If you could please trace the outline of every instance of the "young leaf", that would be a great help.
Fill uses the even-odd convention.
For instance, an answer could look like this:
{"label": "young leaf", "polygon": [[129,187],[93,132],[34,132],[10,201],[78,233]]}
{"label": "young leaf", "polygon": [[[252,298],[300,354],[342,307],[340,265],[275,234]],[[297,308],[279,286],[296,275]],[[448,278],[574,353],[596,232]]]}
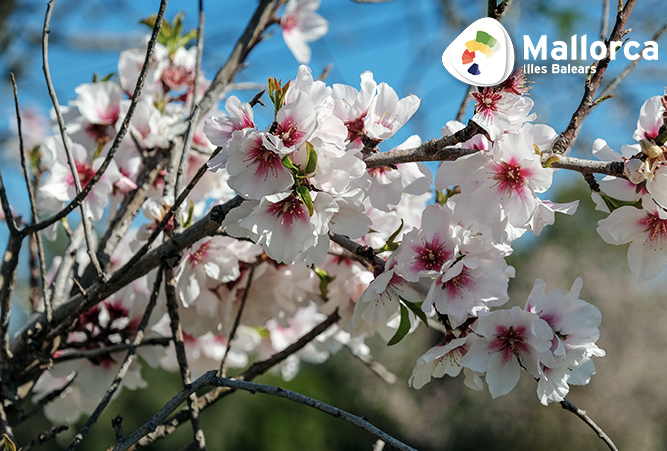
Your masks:
{"label": "young leaf", "polygon": [[307,155],[307,159],[305,171],[304,175],[313,173],[315,171],[317,164],[317,154],[313,146],[308,142],[306,142]]}
{"label": "young leaf", "polygon": [[282,163],[286,168],[291,170],[292,171],[296,174],[300,172],[300,168],[293,163],[289,157],[289,155],[285,155],[282,159]]}
{"label": "young leaf", "polygon": [[309,215],[312,216],[314,212],[314,206],[312,198],[309,190],[307,186],[303,185],[298,185],[296,188],[296,193],[306,206],[309,212]]}
{"label": "young leaf", "polygon": [[410,322],[408,309],[404,305],[399,303],[400,307],[400,311],[401,315],[399,327],[394,335],[387,344],[388,346],[392,346],[398,343],[406,336],[409,331],[410,327]]}
{"label": "young leaf", "polygon": [[16,445],[14,444],[8,436],[7,434],[3,434],[4,444],[7,451],[17,451]]}
{"label": "young leaf", "polygon": [[423,302],[412,302],[408,301],[399,295],[399,298],[410,310],[416,316],[428,327],[428,319],[426,315],[422,309]]}
{"label": "young leaf", "polygon": [[322,296],[326,301],[328,295],[328,284],[334,280],[336,276],[331,276],[324,270],[316,266],[313,266],[313,270],[320,280],[319,285],[319,289]]}
{"label": "young leaf", "polygon": [[635,208],[642,209],[642,202],[640,198],[638,201],[625,201],[614,198],[604,193],[600,193],[600,195],[610,212],[612,212],[617,209],[624,206],[634,206]]}

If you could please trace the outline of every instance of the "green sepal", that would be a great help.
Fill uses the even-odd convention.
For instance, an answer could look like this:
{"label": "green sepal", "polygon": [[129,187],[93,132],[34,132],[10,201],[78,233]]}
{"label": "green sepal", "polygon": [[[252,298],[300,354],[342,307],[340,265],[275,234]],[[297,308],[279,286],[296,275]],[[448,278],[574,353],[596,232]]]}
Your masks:
{"label": "green sepal", "polygon": [[312,198],[309,190],[307,186],[303,185],[298,185],[296,188],[296,192],[298,196],[303,202],[306,206],[308,210],[310,216],[312,216],[314,212],[314,206]]}
{"label": "green sepal", "polygon": [[401,224],[392,234],[387,240],[385,245],[377,249],[375,249],[375,253],[379,253],[387,251],[395,251],[398,247],[400,243],[394,241],[404,226],[404,222],[401,218]]}
{"label": "green sepal", "polygon": [[193,201],[190,201],[187,218],[184,224],[183,225],[184,228],[189,228],[192,223],[194,211],[194,205]]}
{"label": "green sepal", "polygon": [[534,150],[536,155],[540,155],[541,157],[542,153],[541,150],[539,148],[536,144],[533,144]]}
{"label": "green sepal", "polygon": [[428,319],[425,313],[422,309],[423,302],[412,302],[408,301],[401,296],[399,298],[412,312],[418,318],[428,327]]}
{"label": "green sepal", "polygon": [[8,436],[7,434],[3,434],[4,444],[7,451],[17,451],[17,450],[16,446]]}
{"label": "green sepal", "polygon": [[392,346],[398,343],[406,336],[410,329],[410,325],[409,312],[407,308],[401,303],[399,303],[400,307],[400,313],[401,315],[399,327],[394,335],[387,344],[388,346]]}
{"label": "green sepal", "polygon": [[331,276],[324,270],[316,266],[313,266],[313,270],[318,277],[320,281],[319,282],[319,289],[321,294],[324,299],[328,299],[328,286],[335,278],[335,276]]}
{"label": "green sepal", "polygon": [[619,208],[625,206],[632,206],[638,209],[642,209],[642,200],[640,199],[636,201],[625,201],[614,198],[608,195],[601,192],[600,196],[609,210],[610,213]]}
{"label": "green sepal", "polygon": [[546,161],[542,163],[542,167],[545,168],[549,168],[555,162],[559,161],[560,159],[560,157],[556,155],[551,155]]}
{"label": "green sepal", "polygon": [[306,141],[307,156],[307,160],[305,170],[305,175],[310,174],[314,172],[316,168],[318,159],[317,154],[314,148],[311,143],[307,142]]}

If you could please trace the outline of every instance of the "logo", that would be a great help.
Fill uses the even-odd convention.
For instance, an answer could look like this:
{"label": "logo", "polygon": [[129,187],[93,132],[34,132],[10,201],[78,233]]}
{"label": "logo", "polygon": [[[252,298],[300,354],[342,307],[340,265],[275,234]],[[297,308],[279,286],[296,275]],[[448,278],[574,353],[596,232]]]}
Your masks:
{"label": "logo", "polygon": [[514,64],[514,51],[512,43],[506,30],[499,22],[491,18],[482,18],[470,25],[449,45],[443,54],[442,59],[443,64],[449,73],[459,80],[470,85],[485,87],[497,85],[507,79],[512,71]]}

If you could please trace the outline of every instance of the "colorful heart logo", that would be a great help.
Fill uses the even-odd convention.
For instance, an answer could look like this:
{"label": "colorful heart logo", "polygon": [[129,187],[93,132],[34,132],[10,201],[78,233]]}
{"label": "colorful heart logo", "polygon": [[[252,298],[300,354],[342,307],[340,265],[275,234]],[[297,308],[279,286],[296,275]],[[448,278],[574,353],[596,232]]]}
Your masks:
{"label": "colorful heart logo", "polygon": [[513,69],[514,63],[514,49],[510,38],[506,30],[497,20],[490,18],[482,18],[470,25],[449,45],[443,54],[442,59],[443,64],[449,73],[459,80],[471,85],[484,87],[497,85],[508,78]]}

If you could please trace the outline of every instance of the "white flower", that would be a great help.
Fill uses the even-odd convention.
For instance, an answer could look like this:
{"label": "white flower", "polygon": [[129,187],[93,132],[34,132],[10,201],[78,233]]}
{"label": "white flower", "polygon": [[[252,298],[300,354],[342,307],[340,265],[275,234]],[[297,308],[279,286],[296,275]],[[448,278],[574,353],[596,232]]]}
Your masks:
{"label": "white flower", "polygon": [[328,29],[328,22],[321,16],[315,13],[320,4],[320,0],[289,0],[280,21],[280,25],[282,29],[282,34],[286,44],[299,63],[307,63],[310,61],[311,51],[307,43],[318,39],[327,33]]}

